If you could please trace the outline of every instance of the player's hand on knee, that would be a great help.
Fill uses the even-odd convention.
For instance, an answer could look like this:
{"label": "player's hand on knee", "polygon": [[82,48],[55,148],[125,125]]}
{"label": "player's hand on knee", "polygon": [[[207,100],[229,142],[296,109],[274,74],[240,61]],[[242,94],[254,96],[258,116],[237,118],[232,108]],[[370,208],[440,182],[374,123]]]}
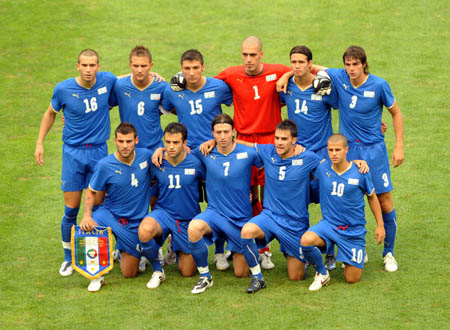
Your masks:
{"label": "player's hand on knee", "polygon": [[353,160],[353,163],[359,168],[359,172],[362,173],[368,173],[369,171],[369,167],[367,162],[363,160]]}
{"label": "player's hand on knee", "polygon": [[178,92],[184,90],[186,87],[186,81],[184,76],[182,72],[178,72],[171,78],[170,82],[170,86],[173,91]]}
{"label": "player's hand on knee", "polygon": [[403,163],[404,159],[404,153],[403,148],[399,147],[395,147],[394,150],[392,158],[392,163],[394,168],[398,167],[399,166]]}
{"label": "player's hand on knee", "polygon": [[213,139],[210,140],[205,142],[200,145],[199,149],[201,153],[205,156],[209,155],[209,154],[213,149],[216,145],[216,141]]}
{"label": "player's hand on knee", "polygon": [[375,230],[375,240],[378,246],[380,244],[384,241],[386,235],[385,231],[384,226],[377,226]]}
{"label": "player's hand on knee", "polygon": [[163,157],[165,149],[161,147],[157,149],[156,149],[152,156],[152,162],[156,167],[160,168],[161,165],[163,160]]}
{"label": "player's hand on knee", "polygon": [[322,70],[321,70],[319,71],[318,71],[316,76],[313,81],[313,84],[314,92],[319,95],[330,95],[331,91],[331,80],[329,76],[326,71]]}
{"label": "player's hand on knee", "polygon": [[157,73],[153,72],[149,72],[149,75],[154,78],[155,81],[158,82],[165,81],[165,79]]}
{"label": "player's hand on knee", "polygon": [[44,158],[43,160],[44,153],[44,149],[43,145],[36,145],[36,147],[34,155],[35,158],[37,163],[41,166],[44,164]]}
{"label": "player's hand on knee", "polygon": [[84,215],[80,225],[81,230],[88,232],[93,230],[95,226],[99,226],[98,225],[93,219],[91,216]]}

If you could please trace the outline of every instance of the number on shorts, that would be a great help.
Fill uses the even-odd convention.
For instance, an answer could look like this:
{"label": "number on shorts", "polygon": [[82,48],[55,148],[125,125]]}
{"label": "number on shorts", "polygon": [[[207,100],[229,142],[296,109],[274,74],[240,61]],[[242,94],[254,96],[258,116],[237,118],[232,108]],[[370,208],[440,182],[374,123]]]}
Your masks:
{"label": "number on shorts", "polygon": [[351,261],[358,263],[358,264],[362,262],[363,258],[363,250],[361,249],[352,248],[352,256]]}
{"label": "number on shorts", "polygon": [[384,187],[388,187],[389,185],[389,181],[387,173],[383,173],[382,176],[382,178],[384,182]]}

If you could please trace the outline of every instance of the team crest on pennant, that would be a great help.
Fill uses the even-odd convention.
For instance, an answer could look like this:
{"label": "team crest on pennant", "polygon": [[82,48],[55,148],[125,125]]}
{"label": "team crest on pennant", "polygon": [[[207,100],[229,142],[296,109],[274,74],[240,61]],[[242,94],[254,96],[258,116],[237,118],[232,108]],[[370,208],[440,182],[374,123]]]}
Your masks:
{"label": "team crest on pennant", "polygon": [[93,231],[87,232],[82,231],[79,226],[73,225],[71,231],[71,242],[72,264],[73,268],[85,277],[92,280],[97,278],[109,272],[113,268],[114,262],[113,257],[112,232],[110,227],[95,227]]}

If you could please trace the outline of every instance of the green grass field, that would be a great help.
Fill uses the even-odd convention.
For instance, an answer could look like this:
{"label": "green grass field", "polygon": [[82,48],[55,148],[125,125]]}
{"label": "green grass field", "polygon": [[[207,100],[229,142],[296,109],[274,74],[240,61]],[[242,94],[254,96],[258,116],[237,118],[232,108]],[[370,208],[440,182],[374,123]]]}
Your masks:
{"label": "green grass field", "polygon": [[[273,329],[332,328],[427,329],[448,328],[450,319],[448,202],[449,194],[449,95],[448,71],[450,4],[445,1],[418,2],[410,0],[398,1],[226,1],[94,1],[2,0],[0,4],[2,31],[0,38],[0,129],[4,140],[0,145],[1,166],[0,201],[0,328],[5,329]],[[35,163],[33,155],[40,121],[49,104],[54,84],[76,75],[75,67],[77,54],[84,48],[94,48],[100,53],[102,69],[117,74],[128,72],[128,53],[136,44],[143,44],[151,49],[155,63],[154,70],[168,79],[179,70],[179,57],[185,49],[196,48],[205,55],[206,75],[213,76],[228,66],[240,64],[240,43],[248,34],[262,37],[265,62],[288,64],[288,52],[296,44],[306,44],[312,49],[315,63],[335,67],[342,67],[341,55],[348,45],[357,44],[365,47],[372,72],[388,80],[402,110],[405,129],[405,164],[392,171],[394,197],[398,218],[396,254],[400,269],[394,274],[383,271],[380,248],[373,241],[374,219],[368,215],[368,262],[360,284],[346,285],[340,268],[332,273],[332,285],[316,293],[307,292],[314,273],[310,268],[306,282],[289,282],[284,261],[276,243],[272,244],[276,269],[264,273],[269,287],[256,295],[244,294],[250,279],[235,279],[230,270],[222,274],[211,267],[216,286],[200,296],[189,293],[197,278],[181,278],[174,265],[166,267],[167,280],[158,290],[150,291],[144,286],[152,274],[150,270],[134,279],[123,279],[117,266],[106,279],[107,285],[97,294],[87,293],[88,280],[77,274],[64,279],[57,273],[63,257],[59,227],[63,210],[63,200],[59,185],[61,166],[62,125],[59,118],[45,141],[45,165],[41,168]],[[391,118],[388,114],[384,119],[390,127],[386,135],[388,150],[392,151],[394,138]],[[320,218],[319,207],[311,206],[311,222],[316,223]],[[118,114],[114,109],[111,114],[113,128],[118,124]],[[167,116],[163,118],[164,126],[176,117]]]}

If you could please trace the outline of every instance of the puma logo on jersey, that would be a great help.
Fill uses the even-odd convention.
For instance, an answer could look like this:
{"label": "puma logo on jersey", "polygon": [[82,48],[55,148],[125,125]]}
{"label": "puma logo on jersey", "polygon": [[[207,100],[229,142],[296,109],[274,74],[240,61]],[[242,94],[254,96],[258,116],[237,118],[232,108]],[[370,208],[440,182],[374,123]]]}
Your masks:
{"label": "puma logo on jersey", "polygon": [[287,92],[291,97],[293,94],[293,92],[289,90]]}
{"label": "puma logo on jersey", "polygon": [[127,92],[124,92],[124,95],[129,96],[127,97],[131,98],[131,93]]}
{"label": "puma logo on jersey", "polygon": [[331,176],[329,172],[324,173],[330,178],[330,176]]}
{"label": "puma logo on jersey", "polygon": [[105,86],[103,87],[98,89],[98,95],[101,95],[107,93],[107,87]]}
{"label": "puma logo on jersey", "polygon": [[275,159],[272,157],[271,156],[272,163],[275,163]]}
{"label": "puma logo on jersey", "polygon": [[346,90],[350,87],[344,83],[343,82],[343,86],[345,89]]}
{"label": "puma logo on jersey", "polygon": [[73,93],[72,96],[77,98],[78,100],[79,98],[79,94],[77,93]]}
{"label": "puma logo on jersey", "polygon": [[214,160],[216,160],[216,156],[212,155],[209,157],[212,158]]}
{"label": "puma logo on jersey", "polygon": [[178,94],[178,98],[179,97],[184,100],[184,94]]}
{"label": "puma logo on jersey", "polygon": [[242,84],[243,83],[243,79],[239,78],[235,79],[240,83]]}
{"label": "puma logo on jersey", "polygon": [[115,174],[116,173],[121,175],[122,173],[122,171],[120,170],[115,170]]}

